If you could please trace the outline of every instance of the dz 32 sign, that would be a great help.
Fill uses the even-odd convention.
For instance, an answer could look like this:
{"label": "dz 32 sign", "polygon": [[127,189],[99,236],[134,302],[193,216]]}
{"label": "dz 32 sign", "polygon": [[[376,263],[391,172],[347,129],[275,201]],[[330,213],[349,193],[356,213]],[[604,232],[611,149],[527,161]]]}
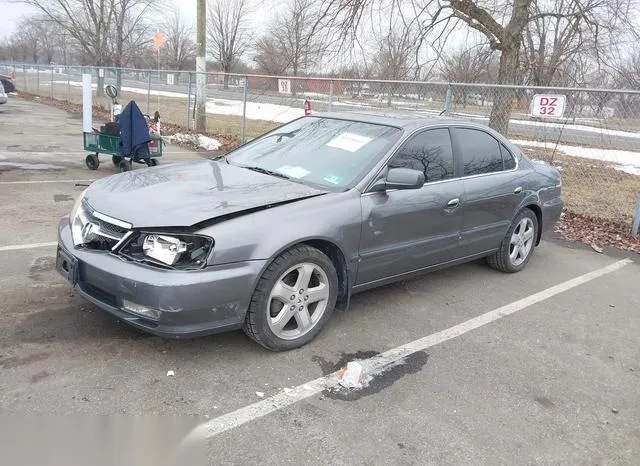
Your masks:
{"label": "dz 32 sign", "polygon": [[545,95],[539,94],[534,96],[531,108],[531,115],[535,117],[552,118],[561,118],[564,114],[566,99],[566,95]]}

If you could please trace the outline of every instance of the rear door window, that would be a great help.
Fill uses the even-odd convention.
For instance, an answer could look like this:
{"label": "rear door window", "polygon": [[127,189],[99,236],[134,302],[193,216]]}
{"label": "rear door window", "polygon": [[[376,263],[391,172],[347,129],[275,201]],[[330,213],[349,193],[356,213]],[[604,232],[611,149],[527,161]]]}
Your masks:
{"label": "rear door window", "polygon": [[498,172],[504,170],[503,159],[500,144],[493,136],[481,130],[465,128],[456,128],[463,162],[463,175],[468,176]]}

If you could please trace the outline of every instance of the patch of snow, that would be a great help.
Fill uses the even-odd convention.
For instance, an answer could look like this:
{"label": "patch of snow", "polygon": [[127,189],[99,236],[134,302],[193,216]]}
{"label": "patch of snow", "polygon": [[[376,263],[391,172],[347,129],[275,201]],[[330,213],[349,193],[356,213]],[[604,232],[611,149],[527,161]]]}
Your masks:
{"label": "patch of snow", "polygon": [[184,143],[196,146],[209,151],[213,151],[217,150],[221,147],[221,143],[217,140],[203,135],[185,134],[177,133],[171,136],[166,136],[165,139],[166,139],[180,143]]}
{"label": "patch of snow", "polygon": [[560,152],[572,157],[579,157],[603,161],[612,163],[615,169],[636,175],[640,175],[640,152],[636,152],[619,150],[593,148],[560,144],[556,146],[554,143],[520,140],[512,140],[513,143],[520,146],[535,147],[543,148],[551,151],[555,149]]}
{"label": "patch of snow", "polygon": [[[246,104],[246,115],[248,119],[254,120],[275,121],[273,122],[285,123],[289,122],[304,115],[304,110],[302,106],[298,108],[283,105],[248,101]],[[243,102],[240,100],[214,99],[209,99],[206,105],[207,113],[225,115],[238,116],[242,116],[243,112]]]}
{"label": "patch of snow", "polygon": [[596,133],[600,135],[617,136],[640,139],[640,133],[636,133],[625,131],[608,129],[590,126],[571,124],[567,124],[547,122],[543,122],[523,120],[516,120],[512,119],[510,123],[521,125],[555,128],[563,128],[567,130],[572,130]]}

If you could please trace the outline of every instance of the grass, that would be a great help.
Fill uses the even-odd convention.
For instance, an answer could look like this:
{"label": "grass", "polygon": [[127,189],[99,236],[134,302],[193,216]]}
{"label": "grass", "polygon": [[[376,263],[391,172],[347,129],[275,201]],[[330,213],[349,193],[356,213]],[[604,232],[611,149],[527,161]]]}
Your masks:
{"label": "grass", "polygon": [[521,147],[524,153],[532,157],[551,163],[561,169],[563,184],[563,193],[565,197],[567,209],[573,212],[630,224],[632,222],[636,204],[640,197],[640,176],[629,174],[613,169],[606,163],[591,159],[572,157],[556,153],[551,161],[552,151],[546,151],[540,148]]}

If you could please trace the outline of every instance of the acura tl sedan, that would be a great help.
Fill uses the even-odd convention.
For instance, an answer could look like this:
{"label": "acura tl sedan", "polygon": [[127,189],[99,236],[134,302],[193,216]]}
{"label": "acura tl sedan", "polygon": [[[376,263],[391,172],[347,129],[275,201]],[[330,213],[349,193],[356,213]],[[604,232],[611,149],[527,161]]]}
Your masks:
{"label": "acura tl sedan", "polygon": [[451,119],[342,113],[306,116],[278,128],[242,146],[220,159],[133,170],[96,181],[80,196],[69,216],[60,221],[57,269],[85,299],[139,329],[167,338],[188,338],[242,328],[251,339],[271,350],[288,350],[309,343],[325,325],[335,308],[346,309],[355,293],[445,267],[485,257],[492,268],[511,273],[521,271],[530,260],[544,230],[552,227],[562,212],[561,179],[557,169],[528,160],[513,144],[486,126]]}

